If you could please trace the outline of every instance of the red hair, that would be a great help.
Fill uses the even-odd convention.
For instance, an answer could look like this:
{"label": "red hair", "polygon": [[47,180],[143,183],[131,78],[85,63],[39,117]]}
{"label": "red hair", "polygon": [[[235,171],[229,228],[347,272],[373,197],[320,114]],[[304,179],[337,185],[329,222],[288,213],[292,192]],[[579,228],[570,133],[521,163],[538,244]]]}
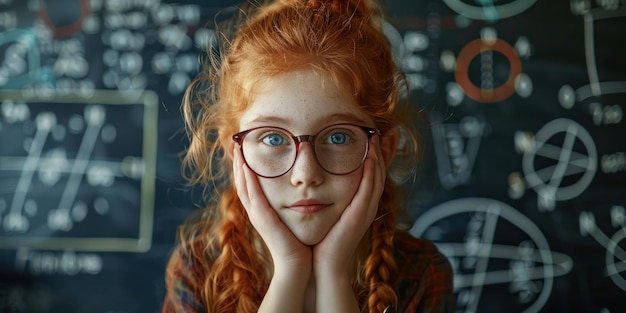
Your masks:
{"label": "red hair", "polygon": [[[365,0],[279,0],[256,8],[236,30],[235,36],[217,57],[214,51],[209,53],[210,59],[203,75],[196,79],[186,92],[182,108],[190,143],[183,160],[183,174],[191,184],[198,184],[204,187],[207,203],[201,219],[180,229],[180,240],[184,253],[192,257],[202,273],[196,296],[210,312],[256,312],[271,278],[271,258],[262,241],[250,223],[232,185],[231,161],[228,155],[232,134],[238,131],[239,118],[254,100],[256,89],[264,80],[292,71],[310,69],[329,76],[337,86],[347,89],[353,95],[358,107],[369,115],[383,134],[401,128],[405,137],[404,148],[415,152],[418,138],[406,122],[408,109],[398,99],[403,77],[396,69],[389,44],[382,30],[382,13],[375,4]],[[354,290],[362,309],[369,312],[383,312],[387,306],[396,306],[398,299],[393,287],[396,269],[392,246],[396,223],[397,202],[394,183],[388,179],[379,206],[378,216],[361,242]]]}

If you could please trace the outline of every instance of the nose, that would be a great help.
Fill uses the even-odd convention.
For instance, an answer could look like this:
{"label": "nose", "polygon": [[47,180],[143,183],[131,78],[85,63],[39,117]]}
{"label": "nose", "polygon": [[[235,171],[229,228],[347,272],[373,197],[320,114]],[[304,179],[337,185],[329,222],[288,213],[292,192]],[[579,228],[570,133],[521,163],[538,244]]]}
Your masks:
{"label": "nose", "polygon": [[299,150],[297,154],[296,159],[290,172],[290,181],[294,186],[298,186],[302,185],[307,186],[311,185],[313,186],[321,184],[324,179],[324,171],[320,166],[317,161],[315,154],[313,143],[309,141],[304,141],[299,143]]}

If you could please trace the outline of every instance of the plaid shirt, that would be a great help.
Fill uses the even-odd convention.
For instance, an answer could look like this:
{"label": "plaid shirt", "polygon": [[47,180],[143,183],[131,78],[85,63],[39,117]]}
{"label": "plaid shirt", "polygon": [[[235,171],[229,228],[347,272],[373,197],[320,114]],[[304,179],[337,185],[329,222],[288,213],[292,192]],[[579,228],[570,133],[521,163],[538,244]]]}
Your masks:
{"label": "plaid shirt", "polygon": [[[386,312],[419,313],[453,313],[454,298],[453,294],[452,269],[448,261],[429,240],[412,238],[407,232],[398,232],[395,238],[395,254],[399,275],[395,286],[399,299],[398,308]],[[167,291],[161,312],[166,313],[179,312],[196,313],[207,312],[202,300],[197,298],[197,290],[203,283],[205,276],[193,259],[182,256],[180,249],[176,249],[171,256],[166,276],[166,287]]]}
{"label": "plaid shirt", "polygon": [[450,313],[454,311],[453,277],[452,268],[446,257],[438,251],[433,243],[424,239],[415,239],[405,232],[398,232],[394,240],[395,252],[395,258],[397,263],[399,276],[396,285],[399,301],[396,312],[409,313]]}

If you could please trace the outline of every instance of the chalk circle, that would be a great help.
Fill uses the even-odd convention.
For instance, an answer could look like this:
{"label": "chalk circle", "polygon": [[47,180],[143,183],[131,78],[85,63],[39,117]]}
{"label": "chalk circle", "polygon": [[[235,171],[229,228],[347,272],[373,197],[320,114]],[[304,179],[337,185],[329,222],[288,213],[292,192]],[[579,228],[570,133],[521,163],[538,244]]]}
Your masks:
{"label": "chalk circle", "polygon": [[[522,313],[535,313],[540,311],[546,303],[551,293],[554,277],[565,275],[571,271],[573,264],[572,259],[565,254],[551,251],[547,240],[540,229],[527,217],[505,203],[492,199],[475,197],[477,198],[461,198],[445,202],[433,207],[418,217],[416,221],[409,231],[414,237],[422,238],[432,229],[439,235],[439,239],[433,240],[441,252],[449,258],[463,256],[466,252],[466,244],[462,242],[445,242],[445,234],[433,227],[438,222],[450,219],[455,215],[466,213],[483,213],[487,216],[491,216],[491,220],[496,221],[503,219],[520,230],[527,235],[536,247],[535,249],[529,248],[537,263],[528,274],[527,278],[533,280],[543,280],[542,288],[534,303],[530,304]],[[477,279],[482,286],[511,283],[513,279],[508,271],[497,271],[493,272],[476,273],[472,275],[462,274],[455,274],[455,290],[476,287]],[[475,257],[488,259],[493,258],[515,260],[514,255],[519,253],[519,247],[508,244],[500,244],[492,242],[480,242],[481,247],[477,250]]]}
{"label": "chalk circle", "polygon": [[[484,103],[492,103],[501,101],[509,97],[515,93],[516,89],[516,83],[522,71],[522,66],[520,58],[514,48],[505,41],[496,38],[495,40],[490,40],[476,39],[465,46],[459,53],[457,57],[455,75],[455,79],[469,98]],[[469,73],[469,68],[471,61],[482,53],[488,51],[495,51],[505,56],[510,64],[510,69],[509,76],[506,82],[492,89],[484,89],[478,86],[470,80]]]}
{"label": "chalk circle", "polygon": [[626,272],[626,260],[620,259],[618,257],[618,262],[615,261],[616,255],[618,251],[623,253],[623,249],[618,246],[618,243],[626,238],[626,228],[622,228],[612,237],[608,244],[607,248],[606,259],[607,273],[615,284],[621,289],[626,291],[626,280],[620,273]]}

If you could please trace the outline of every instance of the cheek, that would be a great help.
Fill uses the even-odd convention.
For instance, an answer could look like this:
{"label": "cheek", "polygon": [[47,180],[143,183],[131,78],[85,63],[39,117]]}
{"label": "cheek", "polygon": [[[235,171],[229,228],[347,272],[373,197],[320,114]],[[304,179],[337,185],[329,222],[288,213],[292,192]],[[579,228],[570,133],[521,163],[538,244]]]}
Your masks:
{"label": "cheek", "polygon": [[352,199],[356,193],[360,185],[362,177],[362,172],[363,171],[359,170],[355,172],[347,175],[339,176],[335,176],[333,180],[329,181],[331,188],[336,195],[341,198],[343,202],[349,203]]}
{"label": "cheek", "polygon": [[285,182],[282,182],[282,178],[270,178],[272,179],[266,178],[258,177],[258,181],[263,194],[272,208],[277,209],[280,198],[277,196],[281,194],[280,190],[285,191]]}

